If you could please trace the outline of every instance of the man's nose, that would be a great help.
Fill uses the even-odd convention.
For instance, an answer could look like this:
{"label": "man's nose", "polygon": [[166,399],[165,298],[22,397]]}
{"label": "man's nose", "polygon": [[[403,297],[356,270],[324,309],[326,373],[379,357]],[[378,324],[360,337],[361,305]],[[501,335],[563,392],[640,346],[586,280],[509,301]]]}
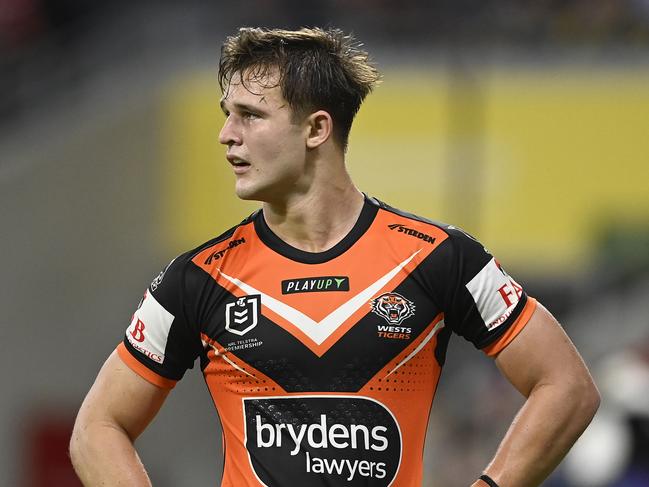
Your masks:
{"label": "man's nose", "polygon": [[229,115],[228,116],[219,134],[219,142],[224,145],[241,145],[241,138],[235,124]]}

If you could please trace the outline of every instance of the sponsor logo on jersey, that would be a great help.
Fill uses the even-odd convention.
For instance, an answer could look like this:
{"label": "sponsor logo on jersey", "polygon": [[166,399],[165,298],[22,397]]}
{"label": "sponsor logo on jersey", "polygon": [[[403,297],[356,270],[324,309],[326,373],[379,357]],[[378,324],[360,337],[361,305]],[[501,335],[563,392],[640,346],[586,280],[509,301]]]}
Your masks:
{"label": "sponsor logo on jersey", "polygon": [[345,303],[317,322],[307,315],[283,302],[268,295],[236,277],[225,274],[222,270],[218,269],[219,275],[236,286],[244,292],[250,295],[256,294],[261,296],[264,306],[297,328],[318,346],[326,340],[360,309],[367,305],[368,301],[377,293],[407,265],[422,250],[418,249],[402,262],[352,297]]}
{"label": "sponsor logo on jersey", "polygon": [[349,277],[345,276],[323,276],[319,277],[300,278],[284,280],[281,282],[282,294],[288,294],[312,292],[347,291],[349,291]]}
{"label": "sponsor logo on jersey", "polygon": [[488,330],[493,330],[506,321],[511,315],[523,294],[522,287],[505,272],[496,260],[492,258],[474,278],[465,285],[472,296],[479,312]]}
{"label": "sponsor logo on jersey", "polygon": [[166,272],[174,261],[176,259],[173,259],[158,275],[151,283],[150,285],[151,291],[155,291],[157,288],[161,283],[164,277]]}
{"label": "sponsor logo on jersey", "polygon": [[259,313],[261,306],[261,295],[249,295],[238,298],[235,302],[226,304],[225,311],[225,329],[232,333],[242,336],[252,329],[257,325]]}
{"label": "sponsor logo on jersey", "polygon": [[232,341],[227,343],[224,349],[229,352],[241,350],[246,349],[255,348],[263,345],[264,342],[255,337]]}
{"label": "sponsor logo on jersey", "polygon": [[371,301],[371,307],[372,311],[386,320],[391,325],[399,325],[406,319],[414,315],[415,309],[415,304],[400,294],[393,292],[386,292]]}
{"label": "sponsor logo on jersey", "polygon": [[429,235],[414,229],[406,227],[401,224],[391,224],[387,226],[392,230],[398,230],[398,232],[407,234],[407,235],[415,237],[425,241],[431,243],[431,244],[435,242],[435,238]]}
{"label": "sponsor logo on jersey", "polygon": [[262,485],[312,485],[326,480],[326,484],[333,487],[355,485],[384,487],[391,485],[400,467],[402,448],[401,432],[393,415],[385,405],[373,399],[356,396],[292,396],[264,398],[243,398],[245,421],[245,442],[252,468]]}
{"label": "sponsor logo on jersey", "polygon": [[163,363],[165,355],[165,351],[170,328],[175,316],[168,312],[155,298],[148,290],[132,318],[131,323],[126,332],[126,338],[132,347],[150,359],[158,363]]}
{"label": "sponsor logo on jersey", "polygon": [[211,264],[214,261],[221,259],[225,253],[229,250],[238,246],[245,243],[245,238],[241,237],[243,238],[230,240],[226,247],[216,251],[211,254],[205,259],[204,264],[207,265]]}
{"label": "sponsor logo on jersey", "polygon": [[143,342],[145,338],[144,334],[144,330],[146,326],[144,322],[138,318],[135,324],[132,328],[129,333],[134,340],[139,343]]}

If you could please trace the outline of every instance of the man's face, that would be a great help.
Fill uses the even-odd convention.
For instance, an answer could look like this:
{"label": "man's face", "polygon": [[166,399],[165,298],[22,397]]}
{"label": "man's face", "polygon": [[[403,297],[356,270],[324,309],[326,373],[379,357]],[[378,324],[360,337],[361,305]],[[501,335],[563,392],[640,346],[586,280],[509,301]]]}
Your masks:
{"label": "man's face", "polygon": [[219,142],[227,146],[226,157],[233,167],[236,179],[235,191],[238,197],[246,200],[275,201],[284,199],[290,194],[300,190],[301,183],[305,177],[306,161],[306,137],[308,133],[308,124],[292,120],[293,112],[283,96],[274,76],[258,80],[245,79],[245,87],[241,82],[241,76],[235,75],[221,101],[221,106],[226,116],[226,120],[219,136]]}

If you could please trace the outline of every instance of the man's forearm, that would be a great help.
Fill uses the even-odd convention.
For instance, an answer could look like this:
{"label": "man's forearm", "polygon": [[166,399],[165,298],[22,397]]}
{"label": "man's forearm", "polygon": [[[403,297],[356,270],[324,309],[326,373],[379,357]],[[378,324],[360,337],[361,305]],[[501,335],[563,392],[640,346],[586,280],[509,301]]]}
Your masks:
{"label": "man's forearm", "polygon": [[[501,487],[530,487],[539,485],[556,467],[590,422],[599,404],[599,394],[591,382],[572,386],[560,385],[540,385],[531,392],[509,429],[494,458],[486,470],[489,476]],[[473,485],[483,485],[481,482]]]}
{"label": "man's forearm", "polygon": [[98,423],[93,423],[86,426],[75,427],[70,446],[70,454],[74,468],[85,487],[110,486],[150,487],[151,483],[141,462],[132,442],[124,430],[114,425]]}

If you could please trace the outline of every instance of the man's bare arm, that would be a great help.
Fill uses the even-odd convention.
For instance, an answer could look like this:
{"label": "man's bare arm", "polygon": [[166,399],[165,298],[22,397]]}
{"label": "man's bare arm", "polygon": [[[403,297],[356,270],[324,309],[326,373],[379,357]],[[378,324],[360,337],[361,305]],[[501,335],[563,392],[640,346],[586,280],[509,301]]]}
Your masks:
{"label": "man's bare arm", "polygon": [[[590,422],[599,406],[600,397],[586,366],[572,343],[553,316],[540,303],[530,321],[520,333],[496,358],[496,363],[503,374],[527,399],[512,423],[495,456],[485,471],[500,487],[527,487],[538,486],[556,467]],[[474,486],[484,486],[483,481],[477,481]]]}
{"label": "man's bare arm", "polygon": [[70,454],[75,470],[85,486],[127,486],[131,487],[150,486],[150,481],[133,445],[134,441],[144,430],[160,409],[169,392],[146,381],[125,365],[114,351],[103,366],[82,405],[76,419],[70,444]]}

